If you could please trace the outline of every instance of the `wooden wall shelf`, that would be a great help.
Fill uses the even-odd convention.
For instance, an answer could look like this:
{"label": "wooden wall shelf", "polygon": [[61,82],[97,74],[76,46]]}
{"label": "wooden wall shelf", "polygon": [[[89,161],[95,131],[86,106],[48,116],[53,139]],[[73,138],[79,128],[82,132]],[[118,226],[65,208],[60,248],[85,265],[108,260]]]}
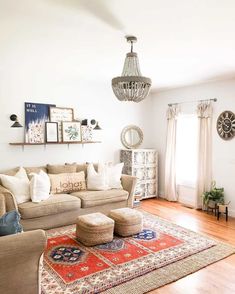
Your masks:
{"label": "wooden wall shelf", "polygon": [[10,145],[15,146],[27,146],[44,145],[61,145],[59,144],[63,145],[78,144],[83,144],[81,145],[88,144],[97,143],[101,143],[101,141],[80,141],[78,142],[53,142],[37,143],[25,143],[21,142],[13,143],[9,143]]}
{"label": "wooden wall shelf", "polygon": [[23,151],[25,146],[44,146],[44,149],[46,149],[46,146],[49,145],[67,145],[69,149],[70,144],[71,145],[77,144],[82,145],[82,147],[86,144],[90,144],[101,143],[101,141],[81,141],[77,142],[55,142],[51,143],[47,142],[43,143],[25,143],[23,142],[9,143],[11,146],[21,146]]}

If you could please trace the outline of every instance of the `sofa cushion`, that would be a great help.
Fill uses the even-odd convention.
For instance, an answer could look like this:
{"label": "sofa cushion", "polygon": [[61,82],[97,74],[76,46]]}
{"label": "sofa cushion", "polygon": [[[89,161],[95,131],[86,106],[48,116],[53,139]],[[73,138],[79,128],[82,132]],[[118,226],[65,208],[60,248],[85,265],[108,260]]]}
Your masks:
{"label": "sofa cushion", "polygon": [[[41,169],[42,170],[47,173],[47,168],[45,166],[42,166],[38,167],[24,167],[25,170],[28,176],[29,176],[30,173],[39,173]],[[15,174],[19,171],[20,167],[15,167],[17,168],[14,168],[0,173],[11,176],[15,176]],[[1,185],[1,180],[0,183]]]}
{"label": "sofa cushion", "polygon": [[[1,171],[0,173],[6,175],[11,176],[15,176],[15,174],[19,171],[20,167],[17,167],[9,170]],[[0,183],[2,186],[2,182],[0,178]]]}
{"label": "sofa cushion", "polygon": [[[88,162],[84,163],[78,163],[75,162],[71,163],[65,163],[65,165],[76,165],[76,172],[84,171],[85,175],[86,178],[87,176],[87,168],[89,163]],[[93,164],[94,167],[97,172],[98,170],[98,163]]]}
{"label": "sofa cushion", "polygon": [[66,194],[55,194],[48,199],[38,203],[29,202],[23,203],[18,206],[21,217],[23,219],[35,218],[49,215],[53,215],[58,214],[63,212],[72,211],[77,209],[81,207],[81,201],[79,198]]}
{"label": "sofa cushion", "polygon": [[30,173],[34,173],[38,174],[41,170],[46,173],[47,173],[47,170],[46,166],[41,166],[37,167],[24,167],[28,176],[29,176]]}
{"label": "sofa cushion", "polygon": [[47,164],[47,168],[48,174],[53,174],[70,173],[75,173],[77,170],[77,166],[76,164],[72,164],[66,165],[67,164],[61,165],[53,165]]}
{"label": "sofa cushion", "polygon": [[124,201],[128,199],[128,192],[122,189],[111,189],[113,190],[101,191],[90,191],[88,190],[71,193],[71,195],[75,196],[81,199],[81,207],[84,208],[92,207],[101,205],[109,203],[113,203],[121,201]]}
{"label": "sofa cushion", "polygon": [[10,170],[1,171],[1,174],[10,175],[8,176],[13,176],[19,171],[20,167],[15,167],[17,168],[8,169]]}

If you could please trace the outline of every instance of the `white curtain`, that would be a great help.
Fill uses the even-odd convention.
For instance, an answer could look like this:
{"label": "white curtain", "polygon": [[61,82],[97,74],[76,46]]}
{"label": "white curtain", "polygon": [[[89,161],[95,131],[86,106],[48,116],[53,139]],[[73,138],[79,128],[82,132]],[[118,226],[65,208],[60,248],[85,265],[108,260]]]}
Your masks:
{"label": "white curtain", "polygon": [[167,113],[167,121],[168,119],[167,128],[167,138],[166,147],[165,168],[165,198],[170,201],[177,201],[176,180],[176,133],[177,121],[177,117],[179,113],[179,109],[178,105],[173,105],[168,108]]}
{"label": "white curtain", "polygon": [[203,102],[198,105],[197,109],[199,128],[198,127],[199,132],[198,143],[198,164],[197,179],[197,183],[196,192],[197,190],[196,208],[202,208],[202,195],[204,191],[209,190],[211,186],[212,176],[212,107],[211,102]]}

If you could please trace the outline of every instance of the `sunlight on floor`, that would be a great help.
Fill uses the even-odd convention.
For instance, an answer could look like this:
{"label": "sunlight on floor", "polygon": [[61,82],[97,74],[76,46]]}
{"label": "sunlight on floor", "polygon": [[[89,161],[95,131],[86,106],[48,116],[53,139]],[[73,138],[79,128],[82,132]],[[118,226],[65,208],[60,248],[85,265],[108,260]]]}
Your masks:
{"label": "sunlight on floor", "polygon": [[183,216],[178,216],[176,222],[179,225],[192,230],[195,231],[199,231],[199,226],[197,220],[194,220],[196,219],[189,216],[181,215]]}

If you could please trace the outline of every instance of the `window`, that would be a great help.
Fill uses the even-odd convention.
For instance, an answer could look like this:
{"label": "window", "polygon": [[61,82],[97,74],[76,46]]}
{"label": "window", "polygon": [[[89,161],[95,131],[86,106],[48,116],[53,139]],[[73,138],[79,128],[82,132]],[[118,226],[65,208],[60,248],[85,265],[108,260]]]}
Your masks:
{"label": "window", "polygon": [[195,187],[197,174],[197,161],[198,127],[198,119],[196,114],[180,114],[177,120],[176,148],[176,184],[183,185],[191,187]]}

